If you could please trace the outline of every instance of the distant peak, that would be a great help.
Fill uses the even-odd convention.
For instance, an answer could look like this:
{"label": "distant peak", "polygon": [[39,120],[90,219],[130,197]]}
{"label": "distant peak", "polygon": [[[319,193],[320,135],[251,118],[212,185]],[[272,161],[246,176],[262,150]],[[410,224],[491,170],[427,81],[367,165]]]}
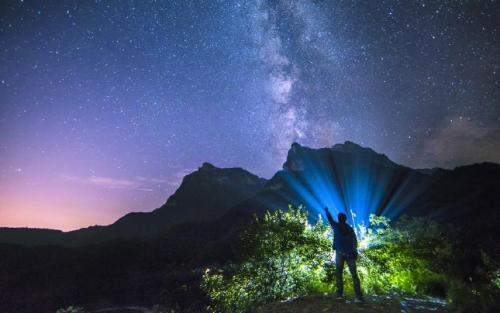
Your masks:
{"label": "distant peak", "polygon": [[202,170],[215,169],[216,167],[212,164],[208,162],[204,162],[200,168],[198,169]]}
{"label": "distant peak", "polygon": [[345,141],[343,144],[339,143],[340,144],[335,144],[332,148],[335,150],[351,150],[349,151],[356,150],[362,150],[367,149],[371,150],[372,149],[363,147],[360,145],[351,141]]}
{"label": "distant peak", "polygon": [[308,147],[305,147],[296,142],[293,142],[289,150],[289,152],[293,152],[295,153],[304,149]]}
{"label": "distant peak", "polygon": [[342,144],[338,144],[334,145],[331,149],[334,151],[338,151],[346,153],[355,154],[361,154],[376,155],[384,159],[384,161],[388,162],[393,163],[385,154],[382,154],[377,152],[371,148],[367,147],[364,147],[358,144],[351,141],[346,141]]}
{"label": "distant peak", "polygon": [[360,145],[354,142],[348,140],[344,142],[344,145],[348,145],[349,147],[349,145],[354,146],[361,147]]}
{"label": "distant peak", "polygon": [[386,164],[388,166],[393,166],[398,165],[391,161],[386,155],[378,153],[369,147],[364,147],[352,141],[346,141],[343,143],[336,144],[329,148],[312,148],[306,147],[294,142],[288,152],[287,159],[282,167],[286,170],[298,171],[304,169],[304,158],[308,155],[316,155],[318,156],[326,154],[337,155],[340,157],[361,158],[370,158]]}

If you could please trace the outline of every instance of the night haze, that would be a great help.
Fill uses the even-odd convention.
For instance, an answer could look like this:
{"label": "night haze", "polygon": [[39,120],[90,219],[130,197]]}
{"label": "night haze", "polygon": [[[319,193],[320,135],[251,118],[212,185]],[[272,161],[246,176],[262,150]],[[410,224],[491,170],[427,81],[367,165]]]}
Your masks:
{"label": "night haze", "polygon": [[96,224],[107,225],[131,211],[148,211],[161,206],[180,184],[184,176],[208,162],[220,167],[240,167],[267,179],[282,167],[293,141],[312,148],[328,147],[349,140],[383,153],[397,163],[416,168],[452,167],[481,162],[500,162],[499,4],[495,1],[414,2],[384,1],[351,2],[347,1],[131,1],[117,2],[1,1],[0,13],[0,226],[49,228],[71,230]]}

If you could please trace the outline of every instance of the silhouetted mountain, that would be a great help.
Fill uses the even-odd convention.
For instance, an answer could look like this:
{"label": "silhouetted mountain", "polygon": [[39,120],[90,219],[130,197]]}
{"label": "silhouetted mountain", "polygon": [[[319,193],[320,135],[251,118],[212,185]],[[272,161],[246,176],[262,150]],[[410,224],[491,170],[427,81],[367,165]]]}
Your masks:
{"label": "silhouetted mountain", "polygon": [[164,205],[152,212],[144,213],[129,213],[108,227],[115,232],[124,235],[150,235],[158,232],[173,224],[188,222],[204,222],[216,220],[226,213],[233,206],[253,196],[264,187],[266,180],[250,173],[240,168],[219,168],[209,163],[204,163],[198,170],[185,176],[180,186]]}
{"label": "silhouetted mountain", "polygon": [[467,262],[464,266],[464,276],[472,273],[484,253],[494,257],[497,252],[500,199],[500,164],[485,163],[459,167],[453,170],[437,169],[430,171],[416,170],[394,163],[384,155],[350,142],[327,148],[313,149],[293,144],[282,169],[267,181],[239,168],[222,169],[206,163],[196,171],[186,176],[177,190],[161,207],[149,213],[129,213],[110,226],[94,226],[67,233],[49,230],[2,228],[0,234],[0,262],[0,312],[54,312],[57,308],[73,305],[100,308],[113,304],[131,305],[165,303],[172,307],[201,313],[208,303],[199,288],[200,277],[207,267],[238,259],[242,254],[238,239],[254,214],[259,214],[268,209],[286,208],[289,203],[297,205],[305,204],[312,217],[328,198],[328,193],[335,192],[339,195],[336,205],[348,207],[355,204],[356,193],[363,193],[363,186],[369,186],[377,191],[362,196],[375,212],[390,215],[394,218],[401,214],[428,216],[458,225]]}
{"label": "silhouetted mountain", "polygon": [[[387,156],[348,141],[329,148],[313,149],[294,143],[289,151],[282,170],[276,173],[256,196],[239,204],[235,209],[262,212],[268,209],[285,208],[290,204],[303,205],[313,214],[318,214],[322,207],[311,207],[311,204],[325,206],[324,187],[328,193],[335,189],[341,201],[335,205],[349,209],[362,201],[355,202],[358,193],[370,192],[364,196],[369,198],[365,203],[372,207],[372,213],[388,215],[392,220],[403,214],[418,216],[426,216],[445,222],[451,222],[461,225],[480,220],[487,221],[488,225],[498,221],[497,211],[500,207],[500,165],[492,163],[475,164],[456,168],[451,170],[437,168],[429,170],[412,169],[393,162]],[[325,181],[329,183],[325,186],[318,186]]]}
{"label": "silhouetted mountain", "polygon": [[380,154],[369,148],[363,147],[350,141],[347,141],[343,144],[337,144],[330,148],[326,148],[314,149],[302,146],[297,143],[293,143],[287,155],[287,159],[283,166],[283,169],[296,172],[304,171],[315,165],[311,162],[313,161],[323,163],[327,163],[330,161],[337,161],[344,162],[346,166],[349,163],[363,161],[373,163],[372,165],[393,168],[399,167],[401,166],[393,162],[384,154]]}
{"label": "silhouetted mountain", "polygon": [[62,244],[64,233],[59,230],[46,229],[34,228],[22,228],[0,227],[0,242],[5,242],[14,244],[29,245]]}
{"label": "silhouetted mountain", "polygon": [[[476,216],[483,218],[493,214],[500,206],[500,164],[486,163],[460,167],[452,170],[438,169],[427,170],[413,169],[397,164],[384,155],[351,142],[347,141],[329,148],[314,149],[302,146],[297,143],[292,144],[282,168],[268,182],[240,168],[218,168],[206,162],[198,170],[186,176],[177,190],[161,207],[151,212],[131,212],[109,226],[94,226],[66,233],[42,230],[0,229],[0,242],[27,244],[55,244],[80,245],[122,238],[148,238],[166,231],[173,225],[181,223],[200,223],[214,221],[220,218],[229,220],[228,216],[247,216],[270,209],[286,208],[289,204],[306,206],[313,218],[327,204],[325,193],[336,192],[337,198],[333,205],[348,210],[361,204],[370,206],[371,213],[384,214],[394,219],[403,214],[424,216],[464,223]],[[368,189],[364,202],[356,201],[359,193],[367,192],[362,189]]]}
{"label": "silhouetted mountain", "polygon": [[460,227],[469,244],[478,249],[489,250],[498,254],[498,243],[500,239],[498,228],[500,224],[500,165],[493,163],[482,163],[458,167],[452,170],[439,169],[432,174],[431,179],[421,196],[415,199],[404,213],[409,215],[426,216],[445,223],[452,223]]}
{"label": "silhouetted mountain", "polygon": [[458,167],[453,170],[438,169],[433,172],[431,181],[422,197],[415,202],[415,207],[410,209],[407,213],[412,214],[426,215],[442,217],[444,214],[446,219],[452,220],[459,217],[464,214],[472,214],[485,218],[484,214],[490,214],[498,212],[500,192],[500,165],[493,163],[483,163]]}
{"label": "silhouetted mountain", "polygon": [[133,238],[148,238],[165,231],[171,226],[175,224],[193,222],[207,222],[215,220],[221,217],[233,206],[253,196],[262,189],[266,181],[240,168],[219,168],[209,163],[204,163],[199,169],[185,176],[181,184],[174,194],[170,196],[164,205],[151,212],[133,212],[125,215],[109,226],[93,226],[73,231],[67,232],[31,229],[0,228],[0,242],[28,245],[50,244],[74,246],[101,242],[114,239]]}
{"label": "silhouetted mountain", "polygon": [[[326,205],[333,206],[348,211],[359,204],[353,199],[358,197],[357,193],[365,193],[364,197],[373,197],[365,201],[375,209],[372,213],[382,214],[385,209],[392,204],[388,202],[399,198],[406,201],[405,194],[415,197],[416,193],[421,193],[432,178],[431,176],[393,162],[386,155],[380,154],[369,148],[362,147],[347,140],[344,144],[337,144],[330,148],[314,149],[302,146],[297,143],[292,144],[282,170],[277,172],[267,183],[264,189],[253,198],[239,204],[236,209],[241,210],[249,210],[262,212],[268,209],[285,208],[290,204],[297,206],[304,205],[310,212],[313,219]],[[335,197],[329,197],[327,193],[336,193],[335,201],[330,201]]]}

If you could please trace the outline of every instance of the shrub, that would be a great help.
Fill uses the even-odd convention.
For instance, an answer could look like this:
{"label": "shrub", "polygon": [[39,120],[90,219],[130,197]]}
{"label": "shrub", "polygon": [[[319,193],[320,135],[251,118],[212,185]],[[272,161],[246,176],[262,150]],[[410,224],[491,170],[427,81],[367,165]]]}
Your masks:
{"label": "shrub", "polygon": [[[404,217],[391,225],[387,218],[371,215],[369,227],[359,226],[357,230],[360,247],[358,270],[364,292],[370,294],[398,293],[404,295],[428,295],[448,297],[454,308],[472,308],[479,312],[489,310],[498,303],[500,272],[494,260],[483,253],[480,257],[482,266],[477,267],[480,274],[476,280],[463,280],[460,264],[474,256],[471,252],[463,253],[463,241],[457,240],[456,232],[428,219]],[[332,260],[334,255],[331,246],[331,233],[329,227],[325,226],[321,218],[313,225],[309,224],[306,213],[300,208],[289,207],[289,210],[267,212],[262,219],[256,219],[242,237],[242,261],[236,265],[232,263],[218,269],[207,269],[204,273],[201,286],[211,300],[210,310],[218,312],[251,312],[258,304],[322,292],[331,292],[334,275]],[[352,281],[350,275],[344,274],[346,292],[352,292]]]}
{"label": "shrub", "polygon": [[238,265],[230,264],[223,269],[215,270],[207,270],[203,278],[202,285],[213,302],[212,310],[227,312],[246,312],[259,303],[285,299],[317,292],[330,291],[330,285],[325,282],[326,274],[324,265],[331,260],[332,254],[331,241],[328,237],[329,229],[320,219],[317,223],[311,226],[308,222],[306,213],[299,208],[290,207],[288,211],[279,211],[267,212],[262,219],[257,219],[250,229],[243,234],[242,242],[246,256],[245,261]]}
{"label": "shrub", "polygon": [[389,221],[384,218],[371,215],[370,220],[370,228],[365,239],[368,243],[368,247],[362,252],[359,262],[359,270],[365,292],[370,293],[379,293],[396,292],[411,295],[436,294],[444,297],[445,277],[440,272],[434,261],[439,258],[447,257],[451,250],[451,245],[444,238],[444,233],[437,223],[431,221],[415,218],[403,218],[392,227],[389,226]]}

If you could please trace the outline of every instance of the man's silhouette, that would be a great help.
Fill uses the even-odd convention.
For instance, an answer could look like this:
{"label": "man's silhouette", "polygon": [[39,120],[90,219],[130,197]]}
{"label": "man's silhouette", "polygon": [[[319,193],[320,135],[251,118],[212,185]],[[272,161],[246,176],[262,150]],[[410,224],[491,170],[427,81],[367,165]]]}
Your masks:
{"label": "man's silhouette", "polygon": [[356,267],[356,261],[358,253],[357,250],[357,239],[353,228],[346,223],[347,218],[345,214],[341,213],[338,214],[338,222],[335,222],[326,206],[325,211],[328,220],[332,228],[334,237],[333,242],[333,247],[336,252],[336,274],[337,296],[341,298],[343,295],[343,271],[344,263],[347,263],[350,272],[352,277],[355,292],[357,300],[363,301],[359,278],[358,277]]}

